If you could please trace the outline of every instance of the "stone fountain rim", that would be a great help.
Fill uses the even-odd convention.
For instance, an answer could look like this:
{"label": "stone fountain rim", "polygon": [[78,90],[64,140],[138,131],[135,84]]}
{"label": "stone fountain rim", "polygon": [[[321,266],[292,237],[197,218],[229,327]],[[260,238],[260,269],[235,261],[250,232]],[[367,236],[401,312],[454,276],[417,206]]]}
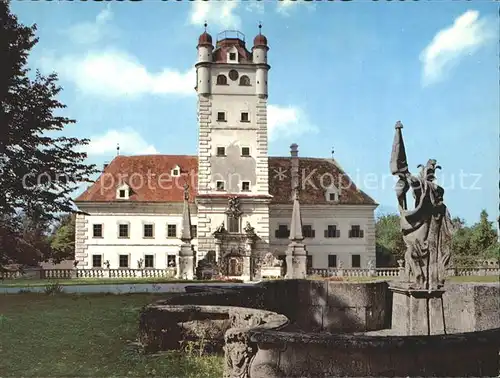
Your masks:
{"label": "stone fountain rim", "polygon": [[409,347],[417,347],[421,346],[430,347],[434,346],[439,348],[447,345],[460,344],[466,342],[473,342],[476,344],[483,344],[497,342],[500,347],[500,327],[479,331],[434,335],[417,335],[413,336],[399,335],[367,335],[356,333],[346,333],[340,334],[305,332],[292,332],[273,330],[261,330],[253,328],[249,329],[250,341],[263,344],[272,343],[290,343],[327,345],[330,346],[355,348],[392,347],[396,348],[404,346]]}

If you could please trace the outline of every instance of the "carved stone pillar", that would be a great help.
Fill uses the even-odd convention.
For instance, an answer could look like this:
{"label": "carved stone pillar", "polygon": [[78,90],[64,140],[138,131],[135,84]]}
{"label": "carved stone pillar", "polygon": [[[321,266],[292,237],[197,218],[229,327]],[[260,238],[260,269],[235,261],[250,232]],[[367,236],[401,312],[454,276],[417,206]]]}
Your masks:
{"label": "carved stone pillar", "polygon": [[222,253],[221,248],[222,242],[221,240],[216,238],[215,241],[215,259],[217,263],[219,263],[222,257],[221,255]]}
{"label": "carved stone pillar", "polygon": [[253,239],[249,238],[246,238],[245,243],[245,247],[243,257],[243,270],[242,274],[244,277],[248,277],[249,281],[253,279],[253,276],[251,266],[252,249],[253,245]]}

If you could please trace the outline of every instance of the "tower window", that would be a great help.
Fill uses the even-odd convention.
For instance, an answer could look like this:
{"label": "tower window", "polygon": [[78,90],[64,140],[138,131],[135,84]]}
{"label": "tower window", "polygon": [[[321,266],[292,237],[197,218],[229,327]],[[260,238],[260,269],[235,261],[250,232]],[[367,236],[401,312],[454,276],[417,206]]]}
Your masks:
{"label": "tower window", "polygon": [[225,189],[224,181],[217,181],[216,184],[216,190],[219,191],[224,191]]}
{"label": "tower window", "polygon": [[225,156],[225,147],[217,147],[217,156]]}
{"label": "tower window", "polygon": [[242,191],[246,192],[250,191],[250,182],[248,181],[243,181],[242,184]]}
{"label": "tower window", "polygon": [[217,121],[220,121],[225,122],[226,120],[226,116],[225,112],[218,112],[217,115]]}
{"label": "tower window", "polygon": [[249,122],[249,113],[247,112],[242,112],[241,115],[241,122]]}
{"label": "tower window", "polygon": [[221,74],[217,76],[217,85],[227,85],[227,78],[226,76]]}
{"label": "tower window", "polygon": [[248,147],[242,147],[241,151],[241,155],[244,156],[250,156],[250,148]]}
{"label": "tower window", "polygon": [[235,61],[237,57],[236,54],[237,53],[229,53],[229,60],[234,61]]}
{"label": "tower window", "polygon": [[239,83],[240,86],[250,86],[250,80],[248,76],[244,75],[242,76],[241,77]]}

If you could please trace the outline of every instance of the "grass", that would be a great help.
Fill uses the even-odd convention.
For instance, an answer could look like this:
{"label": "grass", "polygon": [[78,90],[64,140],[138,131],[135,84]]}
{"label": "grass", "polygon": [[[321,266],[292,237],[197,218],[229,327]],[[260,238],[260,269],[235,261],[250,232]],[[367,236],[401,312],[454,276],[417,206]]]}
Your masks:
{"label": "grass", "polygon": [[61,285],[90,285],[113,284],[145,284],[179,283],[187,284],[198,283],[210,283],[233,282],[235,281],[200,280],[184,280],[165,278],[152,277],[150,278],[85,278],[63,279],[47,279],[43,280],[37,279],[13,279],[0,281],[0,287],[24,287],[28,286],[33,287],[38,287],[57,282]]}
{"label": "grass", "polygon": [[466,283],[477,283],[481,282],[486,283],[494,283],[494,282],[498,283],[500,282],[500,278],[497,276],[491,275],[487,275],[489,276],[457,276],[449,277],[448,276],[447,281],[461,283],[459,282]]}
{"label": "grass", "polygon": [[143,305],[150,303],[162,296],[150,294],[108,295],[95,294],[83,295],[4,294],[0,296],[0,376],[5,377],[191,377],[222,377],[223,356],[201,356],[177,352],[169,352],[153,356],[142,355],[134,344],[138,330],[138,317],[140,309]]}

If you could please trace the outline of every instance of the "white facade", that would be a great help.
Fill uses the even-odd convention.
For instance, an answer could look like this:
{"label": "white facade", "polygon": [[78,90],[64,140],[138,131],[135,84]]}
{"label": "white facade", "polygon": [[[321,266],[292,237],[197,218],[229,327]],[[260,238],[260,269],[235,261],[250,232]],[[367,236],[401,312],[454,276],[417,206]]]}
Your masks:
{"label": "white facade", "polygon": [[[255,259],[270,251],[283,256],[289,241],[285,231],[291,220],[292,204],[273,203],[273,196],[270,192],[270,175],[267,132],[267,107],[268,87],[267,40],[261,35],[257,36],[251,53],[247,50],[243,41],[237,38],[224,39],[214,47],[208,34],[204,33],[200,38],[196,67],[198,103],[197,107],[199,135],[198,142],[196,203],[192,204],[191,213],[194,236],[192,242],[198,263],[210,251],[217,251],[217,259],[232,254],[234,250],[240,248],[245,266],[240,276],[245,279],[252,278],[249,270]],[[109,261],[109,268],[151,268],[162,269],[179,265],[180,237],[182,218],[182,200],[149,202],[125,183],[119,182],[107,198],[96,197],[90,189],[76,200],[79,209],[89,215],[78,214],[76,228],[76,259],[80,268],[106,267]],[[377,205],[372,201],[367,204],[341,204],[339,191],[327,190],[319,196],[323,204],[301,204],[303,226],[307,228],[304,241],[309,255],[309,268],[324,269],[329,267],[366,268],[369,261],[375,262],[375,230],[374,211]],[[224,224],[226,228],[236,227],[228,210],[228,199],[238,197],[240,202],[237,230],[228,230],[241,239],[224,247],[214,237],[214,232]],[[175,179],[182,179],[185,168],[175,160],[168,170]],[[250,243],[245,230],[246,225],[251,227],[256,236],[255,241]],[[295,152],[295,179],[298,174],[298,159]],[[107,169],[115,169],[112,161]],[[280,192],[275,183],[273,190]]]}

